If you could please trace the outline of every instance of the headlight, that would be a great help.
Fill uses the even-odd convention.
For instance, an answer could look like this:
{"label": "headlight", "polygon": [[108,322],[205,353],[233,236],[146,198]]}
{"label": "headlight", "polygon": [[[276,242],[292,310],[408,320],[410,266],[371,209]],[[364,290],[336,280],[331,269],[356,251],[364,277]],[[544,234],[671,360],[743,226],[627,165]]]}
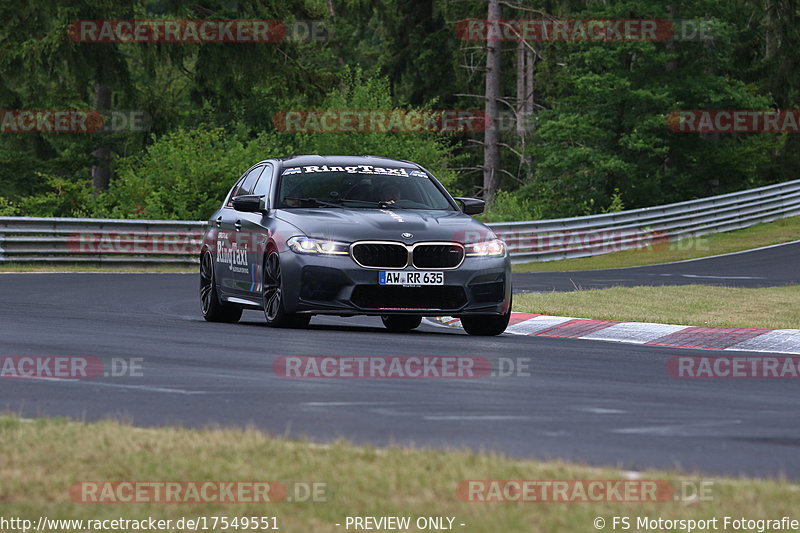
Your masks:
{"label": "headlight", "polygon": [[485,256],[501,256],[506,254],[506,245],[501,239],[494,239],[493,240],[470,244],[465,244],[466,256],[470,257]]}
{"label": "headlight", "polygon": [[322,239],[317,239],[304,236],[295,236],[287,240],[287,244],[292,251],[299,254],[343,255],[349,255],[349,244],[340,242]]}

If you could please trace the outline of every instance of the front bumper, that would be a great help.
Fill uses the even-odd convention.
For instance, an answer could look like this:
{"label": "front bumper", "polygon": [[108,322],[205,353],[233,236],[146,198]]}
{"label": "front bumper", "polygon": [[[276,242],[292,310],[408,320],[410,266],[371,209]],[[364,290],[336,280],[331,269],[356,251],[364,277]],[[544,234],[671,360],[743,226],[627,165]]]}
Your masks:
{"label": "front bumper", "polygon": [[[379,269],[361,267],[349,256],[323,256],[298,254],[290,250],[280,252],[285,308],[289,312],[342,315],[340,316],[409,314],[428,316],[502,315],[509,311],[511,296],[511,269],[508,257],[469,257],[456,269],[429,270],[444,272],[444,285],[415,287],[378,285]],[[410,266],[405,271],[420,271]]]}

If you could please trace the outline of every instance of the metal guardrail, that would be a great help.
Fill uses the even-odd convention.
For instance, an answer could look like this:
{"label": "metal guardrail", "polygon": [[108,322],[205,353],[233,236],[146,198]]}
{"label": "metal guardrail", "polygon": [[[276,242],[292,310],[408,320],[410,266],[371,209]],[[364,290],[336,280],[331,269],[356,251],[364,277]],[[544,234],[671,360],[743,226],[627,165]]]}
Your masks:
{"label": "metal guardrail", "polygon": [[[514,263],[555,260],[598,255],[611,252],[659,245],[687,237],[734,230],[760,223],[800,214],[800,179],[750,190],[666,205],[591,216],[534,221],[489,224],[493,231],[507,242]],[[207,222],[183,221],[6,217],[0,217],[0,262],[31,263],[154,264],[192,264],[198,262],[198,254]]]}
{"label": "metal guardrail", "polygon": [[53,218],[15,217],[0,217],[0,262],[29,263],[54,263],[125,264],[191,264],[199,262],[198,254],[207,222],[151,220]]}
{"label": "metal guardrail", "polygon": [[800,179],[789,182],[728,194],[672,204],[591,216],[522,222],[488,224],[508,245],[514,263],[545,261],[584,257],[624,250],[663,245],[670,241],[712,233],[725,232],[800,214]]}

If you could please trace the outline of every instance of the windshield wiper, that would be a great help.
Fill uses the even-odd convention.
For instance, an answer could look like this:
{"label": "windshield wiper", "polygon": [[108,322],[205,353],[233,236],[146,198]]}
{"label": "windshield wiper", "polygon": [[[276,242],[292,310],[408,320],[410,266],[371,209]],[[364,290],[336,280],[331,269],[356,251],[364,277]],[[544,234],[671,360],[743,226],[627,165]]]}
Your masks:
{"label": "windshield wiper", "polygon": [[388,209],[386,208],[395,209],[405,209],[405,208],[393,202],[383,201],[373,201],[350,199],[346,199],[343,201],[350,202],[355,202],[363,204],[367,204],[371,206],[376,206],[382,209]]}
{"label": "windshield wiper", "polygon": [[339,203],[335,203],[318,199],[311,197],[307,198],[285,197],[283,202],[290,201],[296,201],[301,204],[312,204],[310,205],[302,205],[302,207],[322,207],[320,206],[342,208],[343,206]]}

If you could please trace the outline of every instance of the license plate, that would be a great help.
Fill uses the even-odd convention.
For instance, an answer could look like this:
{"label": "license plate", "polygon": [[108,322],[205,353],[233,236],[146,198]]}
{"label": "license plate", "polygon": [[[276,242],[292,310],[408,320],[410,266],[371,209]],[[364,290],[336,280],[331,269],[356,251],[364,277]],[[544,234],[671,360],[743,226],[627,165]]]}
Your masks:
{"label": "license plate", "polygon": [[440,272],[426,272],[404,271],[379,271],[379,285],[386,285],[422,286],[431,285],[444,285],[444,273]]}

